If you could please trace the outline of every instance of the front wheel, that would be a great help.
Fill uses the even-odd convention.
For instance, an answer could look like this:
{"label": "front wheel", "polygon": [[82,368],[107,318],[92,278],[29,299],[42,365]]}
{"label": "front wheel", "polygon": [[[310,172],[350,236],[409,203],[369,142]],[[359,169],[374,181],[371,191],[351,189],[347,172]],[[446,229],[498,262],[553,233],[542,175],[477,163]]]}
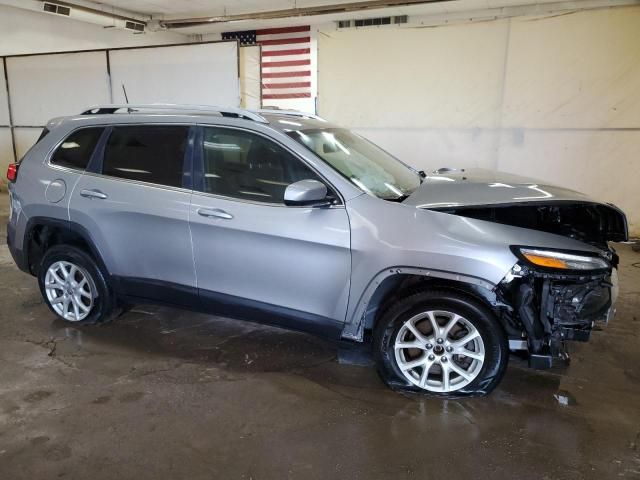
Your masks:
{"label": "front wheel", "polygon": [[393,388],[408,390],[444,397],[487,395],[499,382],[505,372],[508,355],[508,342],[503,330],[490,310],[476,299],[454,290],[429,290],[415,293],[400,299],[388,309],[379,320],[374,333],[374,345],[378,369],[384,381]]}

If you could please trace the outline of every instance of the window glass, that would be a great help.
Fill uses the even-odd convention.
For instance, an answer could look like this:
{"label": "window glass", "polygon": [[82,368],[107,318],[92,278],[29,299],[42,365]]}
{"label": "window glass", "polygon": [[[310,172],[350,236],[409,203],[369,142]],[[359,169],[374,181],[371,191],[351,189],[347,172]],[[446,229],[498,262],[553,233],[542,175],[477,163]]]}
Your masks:
{"label": "window glass", "polygon": [[[84,170],[90,159],[97,143],[104,128],[84,128],[74,132],[66,138],[53,154],[50,161],[51,164],[76,169]],[[48,133],[46,128],[38,141]]]}
{"label": "window glass", "polygon": [[205,127],[203,143],[204,175],[204,192],[231,197],[271,203],[284,203],[284,191],[289,184],[302,180],[311,179],[322,181],[311,169],[277,144],[261,136],[244,131],[221,128]]}
{"label": "window glass", "polygon": [[369,194],[388,200],[401,201],[413,192],[421,183],[420,175],[377,146],[363,138],[345,129],[335,128],[295,131],[289,132],[289,135],[317,155],[360,189]]}
{"label": "window glass", "polygon": [[102,173],[110,176],[176,187],[182,187],[184,162],[189,126],[148,125],[146,126],[120,126],[114,127],[105,148]]}

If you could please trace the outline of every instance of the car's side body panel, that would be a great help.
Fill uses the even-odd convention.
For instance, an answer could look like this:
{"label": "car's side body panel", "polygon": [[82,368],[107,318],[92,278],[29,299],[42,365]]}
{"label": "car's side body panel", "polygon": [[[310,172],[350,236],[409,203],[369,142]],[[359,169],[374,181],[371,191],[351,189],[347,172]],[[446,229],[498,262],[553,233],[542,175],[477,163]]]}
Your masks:
{"label": "car's side body panel", "polygon": [[[250,300],[268,303],[344,322],[349,292],[350,268],[350,231],[346,210],[343,206],[323,209],[290,207],[238,201],[204,194],[194,194],[190,211],[194,258],[200,290],[242,297]],[[204,216],[199,214],[211,210],[223,212],[231,217]]]}
{"label": "car's side body panel", "polygon": [[344,337],[362,340],[363,314],[373,291],[371,287],[387,276],[387,272],[394,270],[401,274],[403,268],[413,268],[415,274],[448,278],[452,275],[460,281],[490,289],[501,281],[517,261],[517,257],[509,250],[510,245],[530,245],[540,247],[598,252],[597,248],[562,236],[443,213],[409,207],[401,203],[385,202],[367,195],[363,195],[347,202],[347,209],[351,223],[352,245],[352,284],[350,301],[344,333]]}
{"label": "car's side body panel", "polygon": [[49,165],[48,158],[51,152],[68,133],[69,129],[62,127],[55,135],[47,136],[29,150],[20,164],[19,189],[13,184],[9,185],[11,208],[9,227],[14,233],[12,241],[14,249],[21,251],[25,249],[24,241],[27,233],[26,229],[29,219],[36,217],[50,218],[57,220],[68,220],[68,206],[70,195],[82,173],[81,171]]}
{"label": "car's side body panel", "polygon": [[[69,210],[71,222],[83,225],[91,231],[98,250],[102,253],[106,265],[112,275],[160,280],[180,285],[195,286],[195,277],[188,220],[191,191],[135,182],[86,173],[79,181],[73,193]],[[86,191],[102,192],[107,198],[101,199],[83,196]]]}

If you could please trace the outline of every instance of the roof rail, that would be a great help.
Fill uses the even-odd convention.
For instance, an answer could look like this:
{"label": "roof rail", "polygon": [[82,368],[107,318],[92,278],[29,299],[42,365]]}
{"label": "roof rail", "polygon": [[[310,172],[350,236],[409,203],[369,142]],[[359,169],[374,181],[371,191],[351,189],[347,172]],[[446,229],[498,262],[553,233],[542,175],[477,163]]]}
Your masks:
{"label": "roof rail", "polygon": [[261,114],[270,114],[285,115],[299,117],[303,117],[315,119],[321,121],[326,122],[325,119],[315,114],[294,110],[284,110],[277,108],[262,108],[264,109],[255,110],[256,113]]}
{"label": "roof rail", "polygon": [[137,113],[143,111],[174,111],[189,113],[207,114],[208,113],[219,114],[226,117],[230,117],[241,118],[262,123],[269,123],[263,116],[256,112],[233,107],[220,107],[205,105],[164,104],[157,103],[155,104],[113,104],[93,106],[87,109],[80,114],[85,115],[127,113]]}

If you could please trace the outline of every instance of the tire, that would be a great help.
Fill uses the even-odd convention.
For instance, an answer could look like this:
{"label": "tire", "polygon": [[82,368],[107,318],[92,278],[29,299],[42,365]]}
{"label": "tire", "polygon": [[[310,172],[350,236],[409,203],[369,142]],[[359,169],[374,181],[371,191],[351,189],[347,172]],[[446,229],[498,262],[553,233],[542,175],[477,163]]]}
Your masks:
{"label": "tire", "polygon": [[50,310],[59,318],[67,322],[79,325],[90,325],[107,322],[113,319],[117,313],[116,302],[105,275],[92,257],[84,251],[71,245],[56,245],[47,250],[43,257],[38,270],[38,283],[42,296]]}
{"label": "tire", "polygon": [[433,289],[411,293],[390,305],[382,314],[376,325],[373,340],[374,355],[381,378],[391,389],[415,392],[438,397],[451,398],[488,395],[497,385],[505,373],[509,353],[507,337],[491,310],[471,296],[453,289]]}

